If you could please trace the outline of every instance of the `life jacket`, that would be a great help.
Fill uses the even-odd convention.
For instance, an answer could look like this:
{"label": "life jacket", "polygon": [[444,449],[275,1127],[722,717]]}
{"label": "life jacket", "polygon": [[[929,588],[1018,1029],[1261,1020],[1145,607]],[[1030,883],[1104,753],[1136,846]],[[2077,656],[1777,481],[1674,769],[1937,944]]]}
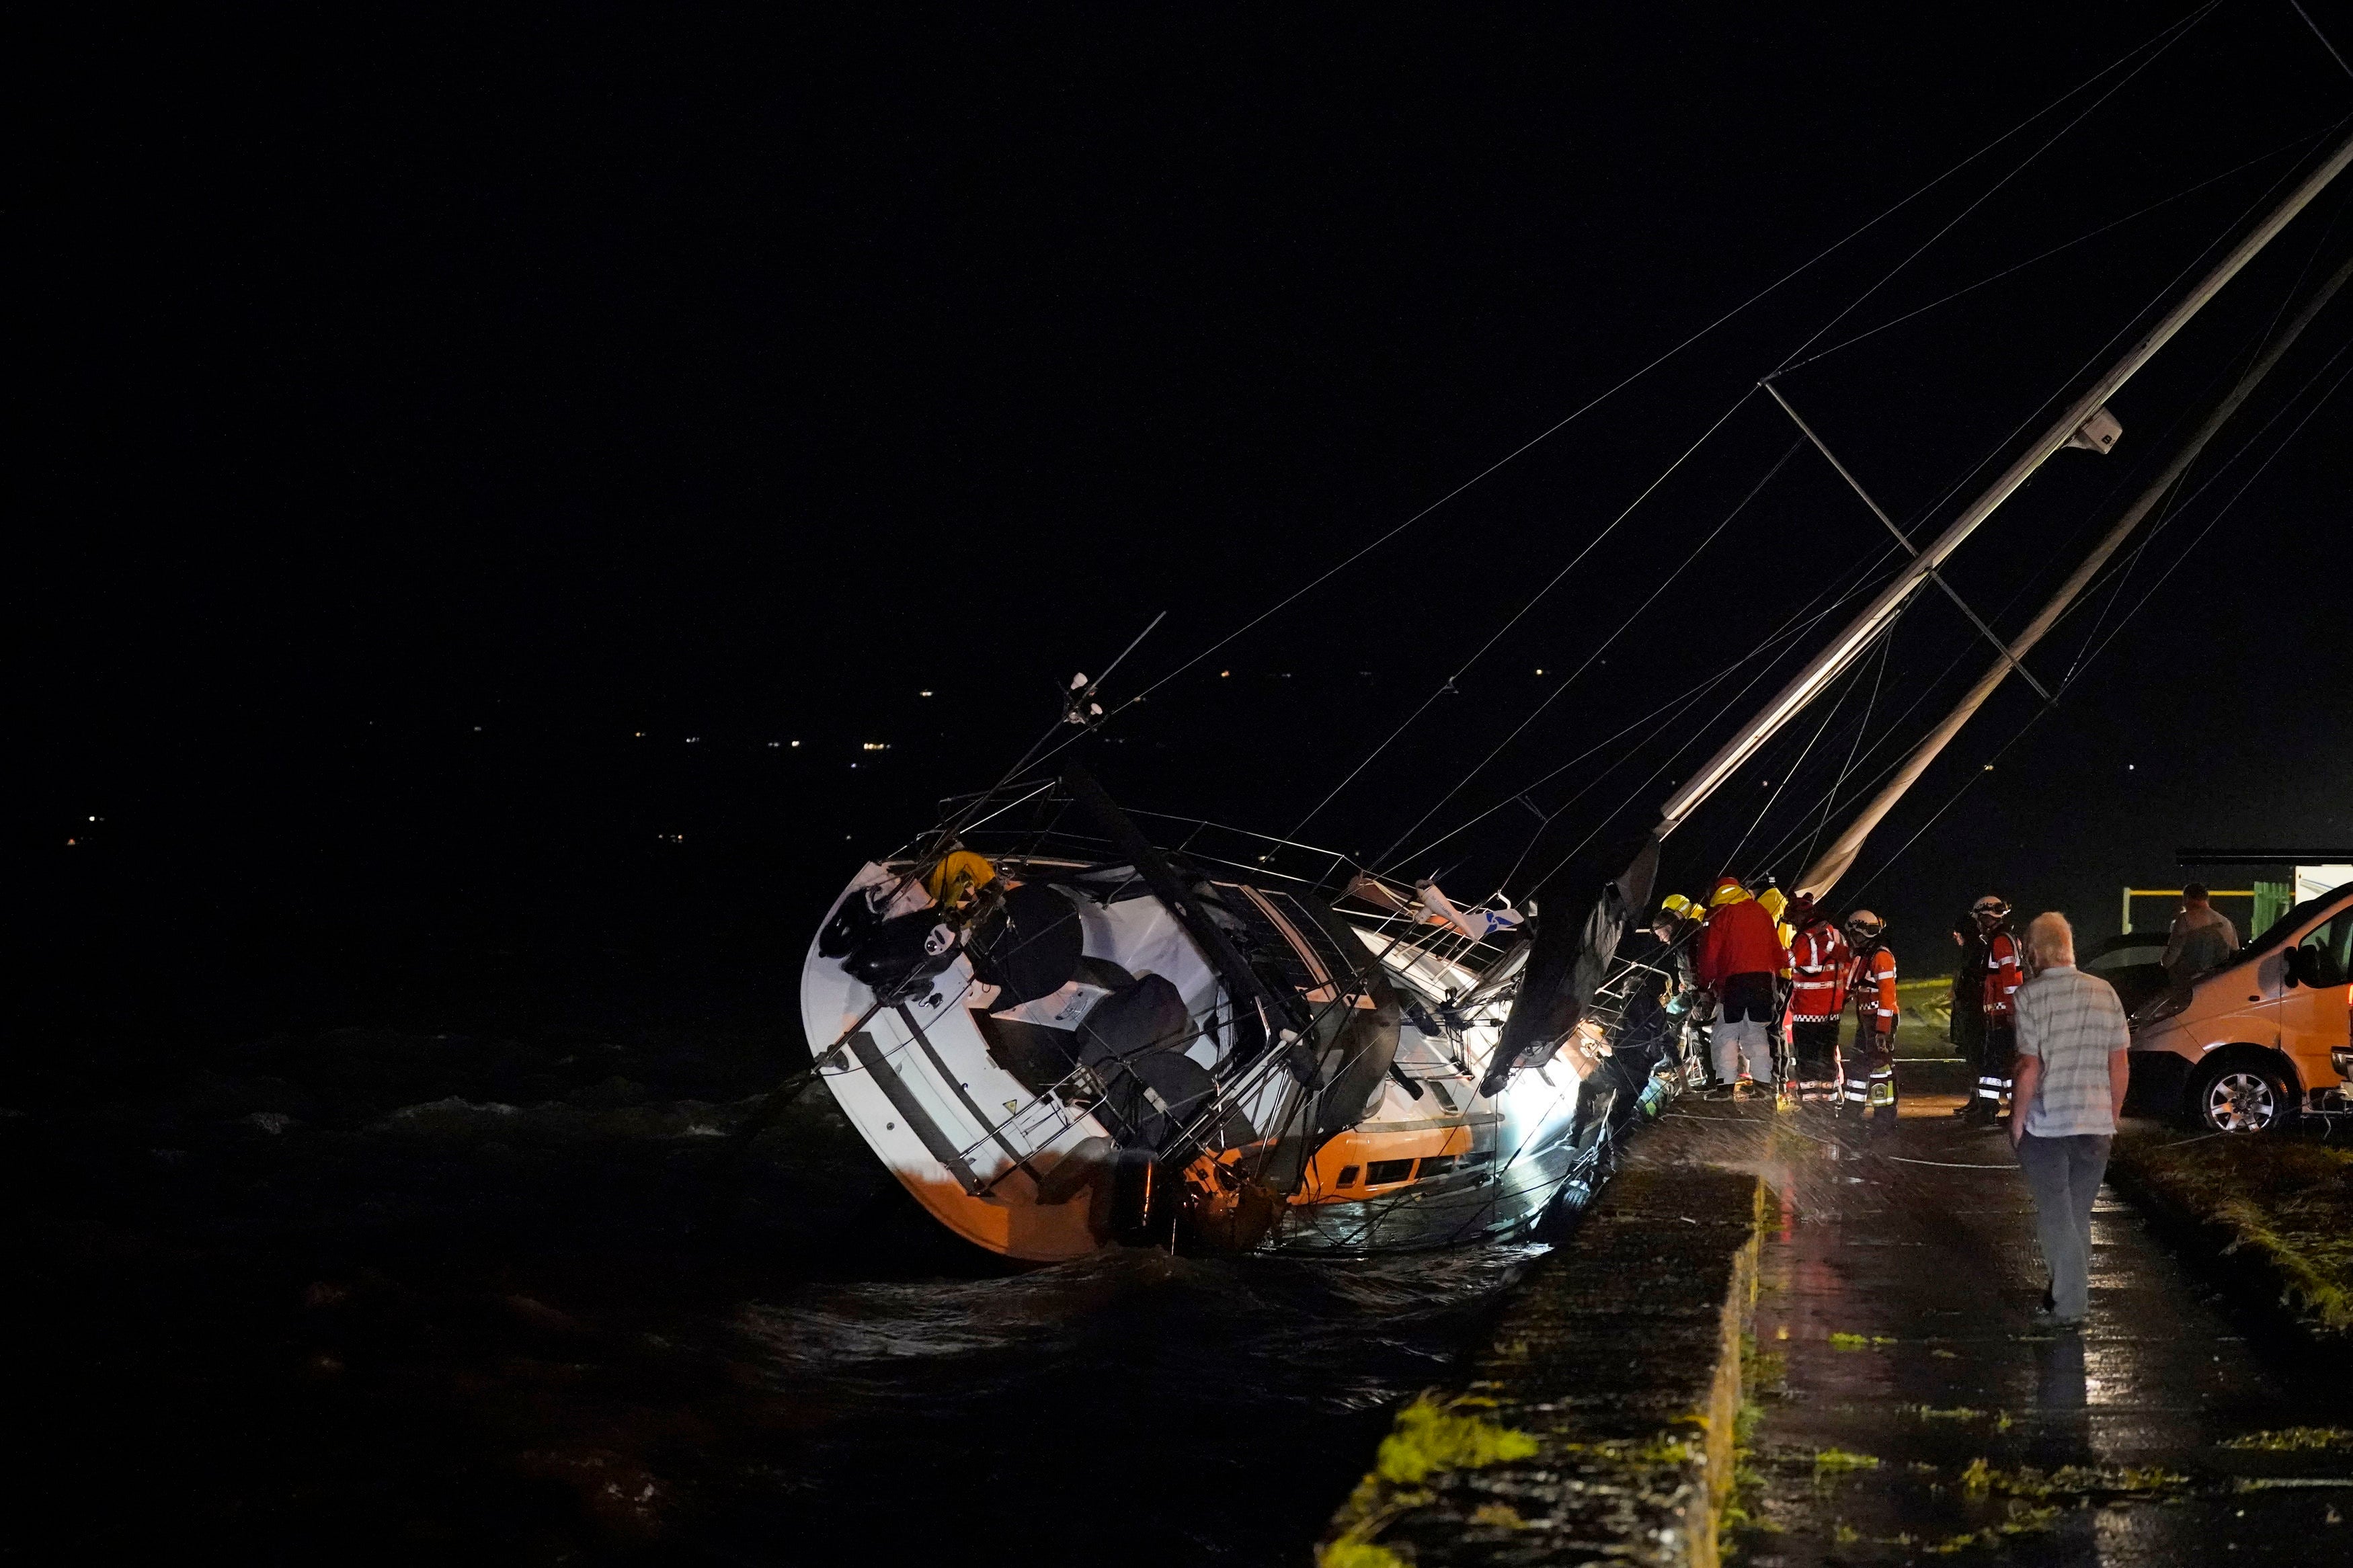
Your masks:
{"label": "life jacket", "polygon": [[1983,1012],[1989,1022],[2002,1026],[2010,1025],[2015,1014],[2015,994],[2023,982],[2019,944],[2006,924],[1999,924],[1986,934],[1983,996]]}
{"label": "life jacket", "polygon": [[1893,952],[1881,942],[1875,941],[1854,954],[1850,970],[1849,987],[1859,1023],[1867,1029],[1892,1034],[1898,1017],[1897,971]]}
{"label": "life jacket", "polygon": [[1790,950],[1794,982],[1790,997],[1790,1016],[1804,1023],[1837,1020],[1843,1007],[1851,952],[1847,941],[1832,921],[1819,918],[1799,931]]}

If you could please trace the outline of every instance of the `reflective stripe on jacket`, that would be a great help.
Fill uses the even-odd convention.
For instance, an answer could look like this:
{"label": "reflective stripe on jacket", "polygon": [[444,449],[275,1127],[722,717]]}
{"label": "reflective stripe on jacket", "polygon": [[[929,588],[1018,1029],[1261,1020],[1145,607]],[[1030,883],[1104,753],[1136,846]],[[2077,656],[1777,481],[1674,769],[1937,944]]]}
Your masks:
{"label": "reflective stripe on jacket", "polygon": [[1790,950],[1794,980],[1790,1002],[1791,1017],[1801,1022],[1835,1021],[1842,1012],[1846,989],[1846,973],[1851,955],[1847,942],[1834,923],[1823,919],[1810,923],[1798,932]]}
{"label": "reflective stripe on jacket", "polygon": [[1854,957],[1848,983],[1859,1021],[1867,1021],[1867,1026],[1882,1034],[1893,1034],[1898,1016],[1896,964],[1891,951],[1876,943]]}
{"label": "reflective stripe on jacket", "polygon": [[1987,935],[1983,1002],[1983,1012],[1989,1020],[2007,1026],[2014,1016],[2015,995],[2023,981],[2017,941],[2006,926],[1999,926]]}

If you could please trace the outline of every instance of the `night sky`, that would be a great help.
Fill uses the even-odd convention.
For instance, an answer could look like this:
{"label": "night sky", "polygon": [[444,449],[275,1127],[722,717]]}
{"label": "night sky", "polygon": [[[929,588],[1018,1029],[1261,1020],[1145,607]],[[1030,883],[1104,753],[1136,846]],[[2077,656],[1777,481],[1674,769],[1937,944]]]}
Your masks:
{"label": "night sky", "polygon": [[[1124,801],[1324,843],[1472,897],[1529,887],[1592,830],[1642,819],[1795,661],[1725,706],[1747,671],[1664,731],[1599,742],[1742,657],[1810,600],[1884,567],[1885,533],[1815,453],[1800,450],[1695,560],[1691,552],[1791,448],[1789,422],[1755,394],[1621,525],[1609,523],[1761,376],[2111,224],[2105,232],[1787,374],[1780,386],[1901,523],[1930,531],[2216,247],[2346,130],[2353,82],[2287,5],[2234,0],[2105,79],[1165,687],[1154,682],[2193,10],[2184,7],[1447,12],[870,13],[750,26],[585,7],[527,27],[470,16],[60,39],[61,113],[40,130],[19,225],[31,357],[17,385],[33,544],[11,595],[34,631],[19,853],[60,917],[35,945],[71,1006],[198,1015],[221,971],[336,969],[343,987],[253,1005],[321,1016],[403,1005],[370,979],[420,962],[415,931],[489,909],[508,935],[693,914],[713,942],[682,981],[779,998],[810,924],[852,869],[926,826],[936,797],[987,784],[1054,718],[1057,688],[1165,619],[1105,689],[1153,695],[1104,731],[1091,761]],[[2174,885],[2179,845],[2353,841],[2345,569],[2353,395],[2340,391],[2353,300],[2336,302],[2191,475],[2214,480],[2030,660],[2063,700],[2019,740],[2038,702],[2012,682],[1884,827],[1838,898],[1878,907],[1915,970],[1941,962],[1947,919],[1987,889],[2111,932],[2119,884]],[[1952,582],[2000,630],[2015,630],[2307,289],[2353,253],[2353,179],[2325,195],[2113,405],[2126,433],[2115,454],[2063,453],[1956,558]],[[1985,658],[1949,605],[1924,598],[1828,707],[1810,710],[1670,843],[1668,882],[1696,891],[1721,868],[1794,873],[1850,756],[1850,789],[1920,732]],[[1469,659],[1454,685],[1327,805],[1318,802]],[[1456,794],[1448,791],[1554,692],[1542,715]]]}

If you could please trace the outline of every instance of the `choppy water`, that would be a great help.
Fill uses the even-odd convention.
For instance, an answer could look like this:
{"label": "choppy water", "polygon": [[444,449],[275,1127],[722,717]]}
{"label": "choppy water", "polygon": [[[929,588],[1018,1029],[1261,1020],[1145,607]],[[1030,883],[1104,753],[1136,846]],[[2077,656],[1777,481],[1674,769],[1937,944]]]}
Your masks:
{"label": "choppy water", "polygon": [[1366,1461],[1391,1405],[1437,1380],[1534,1249],[1495,1247],[1362,1262],[1195,1258],[1132,1250],[1046,1270],[1016,1271],[947,1237],[883,1176],[818,1090],[731,1167],[725,1139],[774,1066],[759,1053],[706,1038],[537,1044],[344,1030],[256,1043],[198,1065],[128,1056],[34,1089],[0,1125],[13,1191],[27,1195],[15,1234],[37,1354],[16,1369],[41,1448],[36,1482],[100,1500],[55,1510],[43,1528],[68,1554],[93,1558],[155,1548],[259,1562],[466,1560],[530,1562],[1296,1563]]}

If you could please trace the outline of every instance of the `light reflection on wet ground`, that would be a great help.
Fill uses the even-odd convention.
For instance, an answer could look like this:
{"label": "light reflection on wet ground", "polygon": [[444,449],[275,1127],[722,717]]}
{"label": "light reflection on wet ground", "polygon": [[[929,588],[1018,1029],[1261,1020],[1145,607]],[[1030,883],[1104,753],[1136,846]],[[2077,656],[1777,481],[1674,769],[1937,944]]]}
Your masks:
{"label": "light reflection on wet ground", "polygon": [[[1756,1330],[1764,1394],[1753,1441],[1752,1527],[1737,1532],[1744,1561],[1760,1566],[1991,1559],[2033,1564],[2353,1562],[2353,1450],[2270,1453],[2221,1447],[2253,1431],[2352,1424],[2340,1362],[2295,1343],[2252,1342],[2122,1202],[2105,1193],[2095,1216],[2092,1321],[2081,1334],[2037,1332],[2030,1319],[2044,1286],[2027,1192],[2000,1134],[1965,1130],[1947,1114],[1957,1100],[1916,1097],[1897,1123],[1872,1128],[1818,1110],[1778,1114],[1760,1105],[1686,1104],[1686,1114],[1718,1120],[1708,1158],[1761,1171],[1779,1203],[1764,1245]],[[1842,1470],[1825,1450],[1877,1460]],[[2062,1467],[2076,1468],[2055,1490],[2042,1490]],[[1968,1477],[1975,1460],[1987,1466],[1982,1489]]]}

